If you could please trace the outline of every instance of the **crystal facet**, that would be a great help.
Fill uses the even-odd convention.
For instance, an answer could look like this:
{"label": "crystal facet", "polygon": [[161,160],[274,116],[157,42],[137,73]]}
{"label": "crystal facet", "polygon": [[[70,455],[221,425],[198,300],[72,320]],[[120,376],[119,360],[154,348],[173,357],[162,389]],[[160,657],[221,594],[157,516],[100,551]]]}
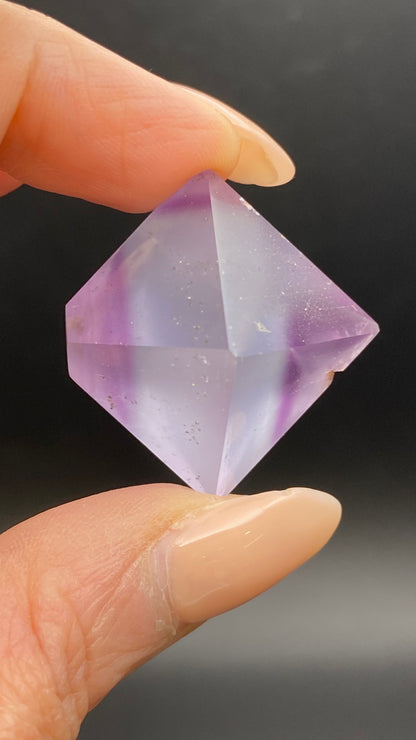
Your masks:
{"label": "crystal facet", "polygon": [[71,378],[193,488],[222,495],[229,492],[328,387],[335,371],[343,371],[379,331],[372,319],[216,174],[204,171],[153,212],[67,304],[66,313],[69,371]]}

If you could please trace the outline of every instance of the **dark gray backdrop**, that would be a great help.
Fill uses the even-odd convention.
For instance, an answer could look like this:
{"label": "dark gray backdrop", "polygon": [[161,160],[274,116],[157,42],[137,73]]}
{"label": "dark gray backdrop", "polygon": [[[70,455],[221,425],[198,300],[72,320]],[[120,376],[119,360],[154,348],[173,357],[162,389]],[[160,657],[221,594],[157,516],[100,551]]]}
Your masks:
{"label": "dark gray backdrop", "polygon": [[[336,493],[345,507],[342,527],[326,550],[272,591],[239,610],[211,622],[125,681],[88,718],[81,733],[82,739],[132,738],[332,740],[413,740],[416,735],[415,681],[416,655],[414,395],[415,171],[415,53],[416,9],[413,0],[151,0],[32,0],[31,6],[50,14],[159,75],[204,89],[240,108],[274,134],[293,156],[299,169],[295,180],[282,189],[239,188],[246,198],[364,307],[381,325],[381,335],[240,485],[241,493],[303,484]],[[23,188],[1,200],[0,304],[3,357],[1,372],[1,528],[47,507],[104,489],[157,480],[176,480],[172,474],[66,378],[63,314],[64,303],[137,225],[141,217]]]}

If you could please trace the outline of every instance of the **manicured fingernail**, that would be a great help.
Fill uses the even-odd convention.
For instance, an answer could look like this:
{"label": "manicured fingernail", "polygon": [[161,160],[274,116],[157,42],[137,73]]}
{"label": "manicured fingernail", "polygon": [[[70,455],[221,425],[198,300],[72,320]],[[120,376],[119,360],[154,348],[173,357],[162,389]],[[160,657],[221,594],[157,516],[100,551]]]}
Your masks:
{"label": "manicured fingernail", "polygon": [[284,492],[268,492],[255,495],[231,497],[197,513],[192,513],[179,523],[158,546],[164,548],[163,560],[166,564],[166,587],[173,610],[179,619],[189,623],[202,621],[242,604],[272,586],[322,548],[337,527],[341,513],[340,503],[327,493],[305,489],[290,489]]}
{"label": "manicured fingernail", "polygon": [[273,186],[283,184],[291,180],[295,173],[295,167],[290,157],[280,145],[259,126],[226,104],[198,90],[180,85],[184,89],[194,95],[211,103],[228,119],[239,137],[241,144],[240,157],[232,173],[229,174],[228,179],[245,184],[255,184],[265,186]]}

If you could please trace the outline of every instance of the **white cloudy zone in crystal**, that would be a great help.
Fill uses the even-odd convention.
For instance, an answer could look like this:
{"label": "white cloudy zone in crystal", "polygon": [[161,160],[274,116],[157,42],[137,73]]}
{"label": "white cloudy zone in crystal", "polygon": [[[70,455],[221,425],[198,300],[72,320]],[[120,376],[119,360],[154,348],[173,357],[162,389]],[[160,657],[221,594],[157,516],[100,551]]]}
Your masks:
{"label": "white cloudy zone in crystal", "polygon": [[234,489],[239,482],[328,386],[335,371],[344,370],[379,331],[374,321],[214,173],[206,172],[190,181],[180,191],[154,211],[67,305],[68,366],[72,378],[193,488],[223,495]]}

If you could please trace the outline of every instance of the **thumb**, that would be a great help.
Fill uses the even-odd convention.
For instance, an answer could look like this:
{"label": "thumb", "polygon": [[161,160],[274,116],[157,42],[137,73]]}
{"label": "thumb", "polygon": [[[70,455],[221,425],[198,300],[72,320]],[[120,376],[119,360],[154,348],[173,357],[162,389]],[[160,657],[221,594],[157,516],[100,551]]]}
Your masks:
{"label": "thumb", "polygon": [[150,485],[103,493],[50,510],[11,529],[0,537],[0,736],[27,738],[75,738],[85,714],[124,676],[207,619],[240,604],[274,584],[314,554],[326,543],[338,524],[341,506],[331,495],[302,488],[247,496],[231,495],[223,499],[171,485]]}

